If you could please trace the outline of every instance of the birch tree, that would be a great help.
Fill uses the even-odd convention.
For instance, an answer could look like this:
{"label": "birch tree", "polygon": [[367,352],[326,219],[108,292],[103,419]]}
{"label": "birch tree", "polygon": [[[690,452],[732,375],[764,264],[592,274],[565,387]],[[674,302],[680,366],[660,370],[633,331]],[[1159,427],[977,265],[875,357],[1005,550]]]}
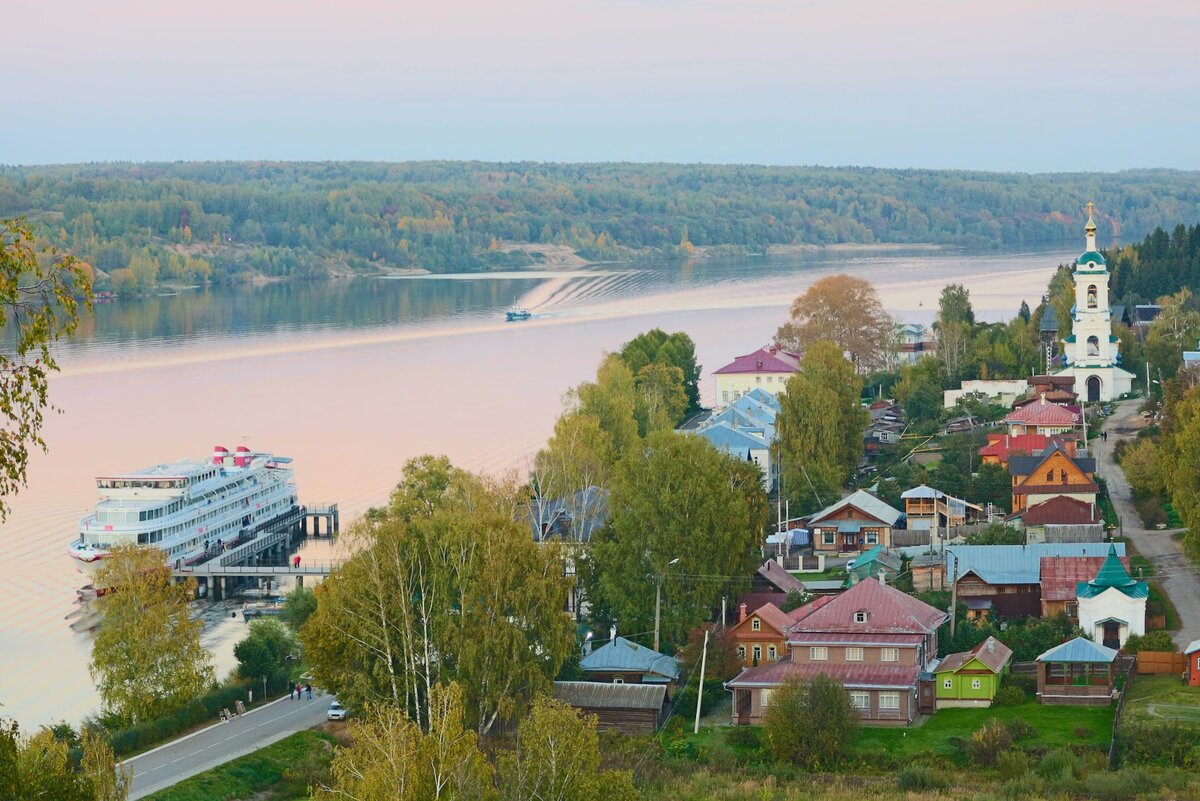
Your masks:
{"label": "birch tree", "polygon": [[93,644],[90,671],[105,707],[127,722],[138,723],[175,711],[210,688],[216,680],[210,656],[199,641],[203,623],[191,617],[189,605],[195,594],[194,579],[176,583],[160,549],[129,545],[114,547],[96,574],[96,585],[113,589],[97,601],[104,620]]}
{"label": "birch tree", "polygon": [[418,725],[428,728],[432,714],[430,705],[437,686],[454,680],[462,685],[472,722],[484,734],[498,721],[510,719],[533,694],[546,690],[574,643],[571,622],[562,612],[570,586],[558,549],[537,546],[523,518],[523,499],[513,481],[491,481],[451,467],[448,461],[424,457],[410,462],[388,509],[376,510],[351,530],[357,553],[317,589],[318,608],[301,630],[301,640],[318,680],[352,705],[387,704],[403,710]]}
{"label": "birch tree", "polygon": [[6,518],[8,510],[7,498],[25,485],[29,452],[34,449],[47,450],[41,434],[45,410],[54,408],[49,404],[49,375],[59,369],[50,345],[75,331],[81,310],[90,309],[92,268],[75,259],[38,246],[30,228],[21,220],[0,220],[0,328],[7,331],[8,341],[0,353],[0,521]]}

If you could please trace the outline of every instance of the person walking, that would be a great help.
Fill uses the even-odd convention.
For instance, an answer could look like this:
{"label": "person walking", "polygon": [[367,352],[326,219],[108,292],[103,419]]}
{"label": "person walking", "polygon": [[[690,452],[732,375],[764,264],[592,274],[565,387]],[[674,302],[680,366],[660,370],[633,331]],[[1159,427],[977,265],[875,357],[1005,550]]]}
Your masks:
{"label": "person walking", "polygon": [[311,684],[306,684],[305,689],[307,700],[312,700],[313,697]]}
{"label": "person walking", "polygon": [[302,690],[301,686],[297,683],[295,687],[296,695],[296,700],[302,700]]}

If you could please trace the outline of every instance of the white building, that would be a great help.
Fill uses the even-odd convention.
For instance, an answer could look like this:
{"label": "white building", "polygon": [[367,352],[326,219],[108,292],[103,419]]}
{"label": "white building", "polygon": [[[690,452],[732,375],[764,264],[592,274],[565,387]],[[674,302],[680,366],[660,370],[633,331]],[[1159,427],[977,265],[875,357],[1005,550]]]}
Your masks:
{"label": "white building", "polygon": [[1111,648],[1122,648],[1129,636],[1135,634],[1144,635],[1148,588],[1148,584],[1133,579],[1119,560],[1115,546],[1110,546],[1108,556],[1094,579],[1078,583],[1076,591],[1080,628],[1095,641]]}
{"label": "white building", "polygon": [[1112,333],[1109,288],[1110,275],[1104,257],[1098,252],[1096,244],[1096,226],[1092,217],[1092,204],[1088,203],[1089,217],[1086,227],[1086,251],[1078,257],[1074,271],[1075,305],[1072,311],[1072,334],[1064,341],[1064,357],[1067,367],[1057,375],[1074,375],[1076,391],[1088,402],[1109,401],[1131,391],[1133,374],[1119,367],[1119,341]]}
{"label": "white building", "polygon": [[796,354],[783,350],[774,344],[749,354],[739,356],[732,362],[715,371],[714,376],[716,387],[716,408],[722,409],[755,389],[761,389],[773,395],[783,392],[787,381],[798,369],[800,357]]}
{"label": "white building", "polygon": [[963,397],[974,397],[1009,406],[1019,398],[1024,397],[1029,387],[1027,379],[966,380],[961,382],[959,389],[948,389],[943,391],[944,408],[953,408]]}

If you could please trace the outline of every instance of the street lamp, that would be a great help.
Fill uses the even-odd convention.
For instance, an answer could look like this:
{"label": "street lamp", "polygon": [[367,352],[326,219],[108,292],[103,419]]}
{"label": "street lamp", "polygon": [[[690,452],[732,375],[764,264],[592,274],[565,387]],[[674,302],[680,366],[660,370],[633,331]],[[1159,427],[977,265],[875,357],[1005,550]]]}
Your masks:
{"label": "street lamp", "polygon": [[[654,619],[654,635],[653,650],[659,652],[660,640],[661,599],[661,588],[663,576],[660,573],[656,578],[655,614]],[[680,558],[674,558],[666,565],[669,567],[679,563]]]}

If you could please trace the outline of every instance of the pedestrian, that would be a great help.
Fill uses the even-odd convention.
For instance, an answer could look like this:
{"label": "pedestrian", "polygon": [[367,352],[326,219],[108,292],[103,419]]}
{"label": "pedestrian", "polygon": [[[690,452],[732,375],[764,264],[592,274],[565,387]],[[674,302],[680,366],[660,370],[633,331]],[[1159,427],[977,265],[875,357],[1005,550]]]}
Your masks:
{"label": "pedestrian", "polygon": [[312,700],[313,697],[312,692],[312,688],[311,684],[306,684],[305,687],[306,696],[308,700]]}
{"label": "pedestrian", "polygon": [[296,687],[296,700],[302,700],[302,690],[301,685],[297,684]]}
{"label": "pedestrian", "polygon": [[289,691],[289,700],[294,700],[295,696],[295,688],[290,686]]}

